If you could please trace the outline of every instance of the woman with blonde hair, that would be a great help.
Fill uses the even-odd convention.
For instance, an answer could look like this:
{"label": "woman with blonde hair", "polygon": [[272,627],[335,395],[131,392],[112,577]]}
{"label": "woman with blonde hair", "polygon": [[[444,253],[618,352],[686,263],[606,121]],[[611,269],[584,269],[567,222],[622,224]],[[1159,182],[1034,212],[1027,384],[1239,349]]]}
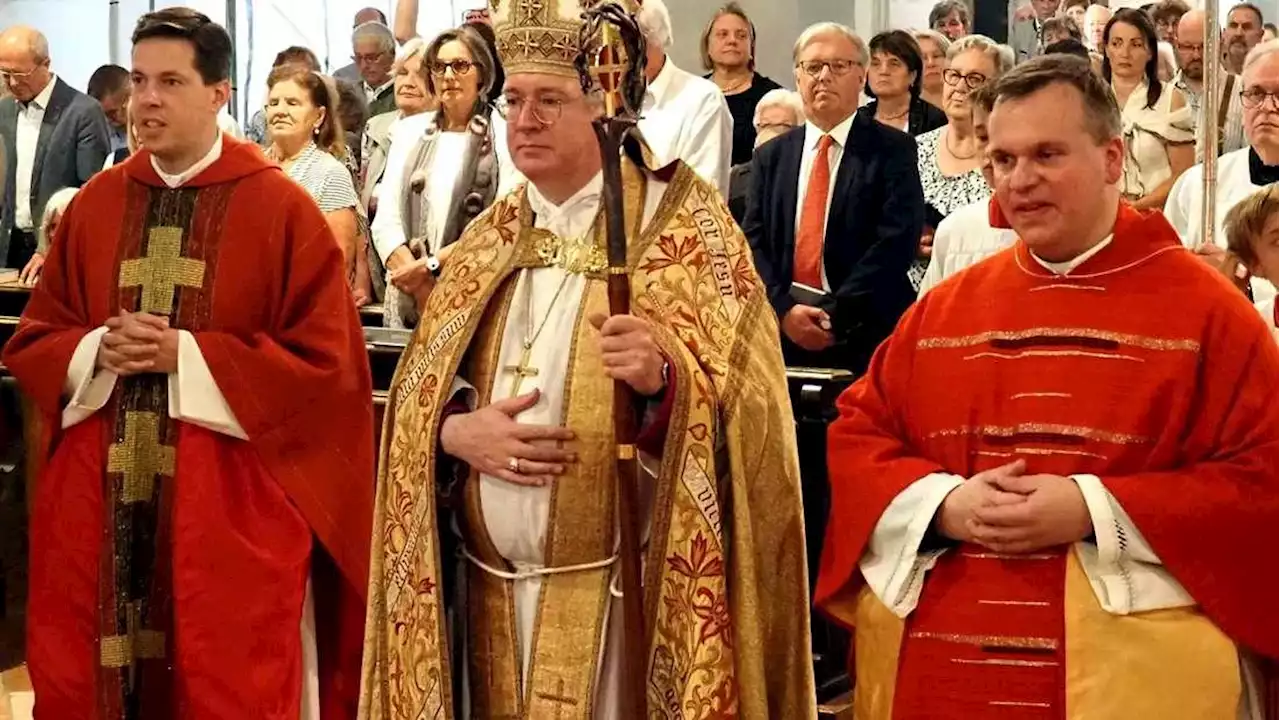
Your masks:
{"label": "woman with blonde hair", "polygon": [[315,199],[342,251],[350,282],[354,283],[357,253],[364,247],[364,223],[352,176],[344,162],[347,156],[347,144],[338,113],[338,93],[331,80],[303,66],[286,64],[274,69],[268,79],[269,94],[265,109],[269,145],[266,155],[280,164],[287,174]]}

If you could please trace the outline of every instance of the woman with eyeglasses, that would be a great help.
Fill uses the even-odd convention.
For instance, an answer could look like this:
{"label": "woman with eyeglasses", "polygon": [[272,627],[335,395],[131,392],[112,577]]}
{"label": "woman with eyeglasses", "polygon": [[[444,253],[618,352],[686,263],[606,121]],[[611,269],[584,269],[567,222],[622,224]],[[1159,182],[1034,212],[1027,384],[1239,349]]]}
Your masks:
{"label": "woman with eyeglasses", "polygon": [[703,65],[710,72],[704,77],[713,81],[723,93],[733,120],[733,138],[730,165],[737,166],[750,161],[755,146],[756,132],[752,122],[756,107],[767,93],[781,87],[777,82],[755,71],[756,31],[746,13],[737,2],[730,2],[715,12],[703,33],[700,46]]}
{"label": "woman with eyeglasses", "polygon": [[1158,72],[1157,37],[1154,24],[1146,13],[1129,8],[1116,11],[1103,30],[1103,77],[1111,86],[1120,110],[1126,155],[1121,190],[1125,198],[1135,207],[1141,209],[1162,209],[1173,184],[1195,161],[1194,121],[1184,96],[1171,85],[1161,81]]}
{"label": "woman with eyeglasses", "polygon": [[942,76],[946,66],[946,60],[951,41],[939,32],[927,29],[914,31],[913,36],[919,48],[923,66],[921,77],[920,98],[934,107],[941,110],[944,84]]}
{"label": "woman with eyeglasses", "polygon": [[970,95],[973,91],[998,78],[1014,66],[1013,50],[982,35],[969,35],[951,45],[944,74],[943,107],[947,120],[944,126],[916,137],[918,168],[926,206],[926,226],[919,246],[917,258],[909,270],[909,278],[917,291],[924,276],[932,249],[933,234],[940,220],[955,210],[990,196],[990,189],[981,171],[983,161],[974,132]]}
{"label": "woman with eyeglasses", "polygon": [[940,109],[921,99],[924,65],[917,42],[909,33],[901,30],[892,30],[874,35],[869,43],[870,62],[867,74],[866,94],[875,99],[866,106],[864,111],[872,113],[877,121],[916,136],[946,125],[947,117]]}
{"label": "woman with eyeglasses", "polygon": [[373,222],[374,245],[387,270],[386,322],[389,327],[412,327],[417,321],[417,311],[428,295],[447,255],[445,249],[455,242],[468,222],[489,206],[500,193],[514,186],[518,177],[505,149],[505,126],[491,104],[497,63],[483,38],[467,26],[442,32],[424,48],[422,64],[428,93],[437,99],[438,110],[400,119],[393,132],[386,171],[378,193],[378,211]]}

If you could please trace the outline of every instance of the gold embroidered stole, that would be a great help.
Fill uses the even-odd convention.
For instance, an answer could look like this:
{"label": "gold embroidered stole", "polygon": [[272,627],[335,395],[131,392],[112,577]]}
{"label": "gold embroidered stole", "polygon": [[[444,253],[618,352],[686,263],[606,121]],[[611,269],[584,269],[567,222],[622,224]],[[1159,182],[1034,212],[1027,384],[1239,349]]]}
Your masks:
{"label": "gold embroidered stole", "polygon": [[[176,711],[172,694],[172,577],[170,536],[177,430],[168,413],[168,376],[148,373],[118,379],[108,411],[113,417],[106,455],[104,541],[99,578],[99,718],[166,717]],[[126,191],[125,218],[117,256],[117,279],[111,306],[168,318],[171,327],[197,331],[207,324],[209,308],[208,291],[215,273],[217,244],[230,195],[230,186],[172,190],[130,183]]]}
{"label": "gold embroidered stole", "polygon": [[[649,635],[647,693],[651,710],[667,718],[724,714],[755,718],[808,716],[814,698],[808,656],[807,590],[796,459],[776,322],[751,263],[750,251],[716,191],[681,164],[667,187],[656,213],[628,249],[634,313],[650,320],[678,379],[664,449],[656,479],[649,543],[644,560],[644,592]],[[539,266],[522,189],[492,206],[468,228],[435,290],[393,381],[380,461],[361,712],[362,719],[455,716],[442,608],[437,592],[441,563],[435,499],[439,415],[459,368],[480,388],[490,388],[516,267]],[[519,687],[520,660],[508,583],[467,570],[470,651],[473,716],[590,718],[609,571],[573,573],[544,578],[527,688]],[[580,321],[571,351],[564,423],[580,434],[580,474],[556,482],[546,548],[546,565],[554,567],[605,559],[613,553],[611,433],[590,431],[611,427],[609,398],[593,329]],[[504,565],[480,530],[484,525],[473,491],[465,512],[469,549],[489,565]],[[780,695],[767,688],[788,674],[764,671],[764,659],[792,663],[804,674]],[[589,282],[579,314],[605,307],[603,283]],[[624,162],[626,185],[644,181],[636,167]],[[585,639],[572,648],[560,636]],[[728,567],[736,573],[730,600]],[[628,209],[638,212],[643,204],[629,199]]]}

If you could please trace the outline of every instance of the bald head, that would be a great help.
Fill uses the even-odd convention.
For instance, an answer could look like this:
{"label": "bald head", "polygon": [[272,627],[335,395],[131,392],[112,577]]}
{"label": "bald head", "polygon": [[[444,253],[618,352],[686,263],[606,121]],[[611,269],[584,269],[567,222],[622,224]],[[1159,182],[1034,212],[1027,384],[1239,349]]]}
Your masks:
{"label": "bald head", "polygon": [[49,63],[49,50],[46,38],[36,29],[25,26],[13,26],[0,33],[0,71],[9,90],[16,99],[24,103],[30,102],[44,90],[50,80]]}
{"label": "bald head", "polygon": [[386,18],[383,12],[377,8],[367,7],[360,10],[355,14],[353,22],[353,28],[372,22],[376,22],[385,25],[387,24]]}
{"label": "bald head", "polygon": [[1176,32],[1177,40],[1177,53],[1180,67],[1185,78],[1197,83],[1203,80],[1204,57],[1205,53],[1204,38],[1206,14],[1201,10],[1191,10],[1183,15],[1179,21]]}
{"label": "bald head", "polygon": [[1112,17],[1112,11],[1107,7],[1100,5],[1092,5],[1085,11],[1084,28],[1084,37],[1092,50],[1101,51],[1101,45],[1104,31],[1106,25]]}

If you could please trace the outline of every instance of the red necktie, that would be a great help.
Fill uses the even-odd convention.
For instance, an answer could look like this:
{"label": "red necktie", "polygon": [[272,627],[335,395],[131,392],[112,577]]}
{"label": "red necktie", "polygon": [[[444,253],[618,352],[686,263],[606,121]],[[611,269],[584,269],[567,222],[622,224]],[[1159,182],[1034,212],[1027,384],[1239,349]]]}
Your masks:
{"label": "red necktie", "polygon": [[822,135],[813,162],[801,214],[795,245],[794,281],[817,289],[822,289],[822,274],[824,239],[831,173],[829,154],[833,141],[829,135]]}

